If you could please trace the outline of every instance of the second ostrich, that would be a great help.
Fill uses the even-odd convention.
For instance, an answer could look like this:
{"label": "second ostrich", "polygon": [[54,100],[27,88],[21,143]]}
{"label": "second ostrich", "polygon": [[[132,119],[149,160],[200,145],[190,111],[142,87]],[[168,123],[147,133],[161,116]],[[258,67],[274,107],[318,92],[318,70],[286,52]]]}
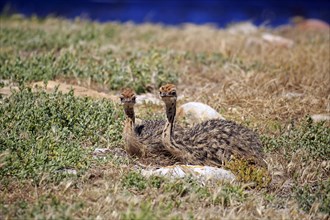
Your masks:
{"label": "second ostrich", "polygon": [[265,165],[262,156],[261,148],[262,146],[257,134],[245,127],[234,122],[220,119],[214,119],[202,122],[191,128],[184,131],[180,138],[175,137],[173,129],[176,112],[176,103],[177,95],[175,85],[171,84],[167,84],[160,87],[160,95],[165,104],[167,120],[162,135],[162,140],[165,147],[172,155],[187,163],[221,167],[233,156],[246,159],[255,164],[263,166]]}
{"label": "second ostrich", "polygon": [[[132,89],[127,88],[122,90],[122,92],[120,96],[120,100],[124,108],[125,115],[126,117],[124,127],[123,135],[125,142],[125,149],[130,155],[141,156],[146,156],[147,154],[158,155],[170,155],[166,150],[163,145],[161,138],[163,128],[166,122],[163,120],[147,120],[142,122],[144,123],[137,125],[135,123],[135,117],[134,106],[136,103],[136,95]],[[181,134],[182,128],[178,126],[177,133]]]}

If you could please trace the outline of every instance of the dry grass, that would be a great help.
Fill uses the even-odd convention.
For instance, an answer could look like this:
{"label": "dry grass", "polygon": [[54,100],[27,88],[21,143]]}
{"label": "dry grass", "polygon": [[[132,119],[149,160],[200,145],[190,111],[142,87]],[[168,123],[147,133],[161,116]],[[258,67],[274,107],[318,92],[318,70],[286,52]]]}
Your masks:
{"label": "dry grass", "polygon": [[[151,65],[158,60],[170,71],[178,72],[178,91],[184,95],[184,101],[200,101],[213,107],[227,118],[237,121],[257,130],[260,134],[270,137],[277,137],[300,126],[306,115],[330,113],[330,33],[306,32],[293,29],[279,30],[260,28],[257,32],[249,34],[230,34],[227,29],[217,29],[211,26],[186,25],[181,27],[167,27],[149,24],[139,25],[129,24],[101,24],[82,21],[70,21],[53,18],[49,18],[42,22],[31,19],[11,19],[2,19],[2,28],[22,28],[28,31],[41,30],[51,34],[61,33],[65,35],[84,29],[91,30],[96,36],[90,40],[79,40],[73,45],[59,42],[54,45],[61,45],[54,51],[59,57],[66,51],[81,57],[81,66],[89,56],[101,67],[106,61],[104,56],[110,52],[117,59],[125,59],[133,53],[140,54],[150,50],[155,51],[146,62]],[[217,182],[212,182],[202,185],[188,178],[183,180],[151,179],[141,177],[135,170],[135,161],[131,158],[124,161],[116,156],[94,165],[82,176],[66,178],[60,182],[20,180],[10,177],[0,184],[0,219],[26,218],[49,219],[65,218],[120,219],[315,219],[328,219],[329,211],[321,212],[319,200],[312,201],[308,210],[298,203],[309,199],[297,197],[296,193],[305,186],[307,194],[323,183],[324,202],[329,202],[330,168],[330,160],[329,155],[322,159],[309,157],[308,152],[303,149],[287,153],[287,148],[279,146],[276,150],[268,151],[266,159],[273,181],[267,188],[250,190],[242,184],[232,184]],[[106,84],[73,75],[55,75],[56,80],[84,86],[100,91],[110,91]],[[22,57],[45,53],[45,48],[18,48],[14,45],[7,44],[1,48],[1,53],[14,53]],[[263,32],[268,32],[286,37],[294,41],[294,46],[290,48],[264,42],[260,37]],[[162,115],[162,107],[149,105],[140,107],[139,113],[142,117]],[[109,38],[106,34],[110,29],[115,33]],[[151,90],[156,89],[154,85],[146,85]],[[136,59],[144,62],[145,57],[141,56]],[[329,124],[325,124],[327,129],[329,135]],[[295,92],[299,96],[289,96]],[[0,155],[0,167],[2,162]]]}

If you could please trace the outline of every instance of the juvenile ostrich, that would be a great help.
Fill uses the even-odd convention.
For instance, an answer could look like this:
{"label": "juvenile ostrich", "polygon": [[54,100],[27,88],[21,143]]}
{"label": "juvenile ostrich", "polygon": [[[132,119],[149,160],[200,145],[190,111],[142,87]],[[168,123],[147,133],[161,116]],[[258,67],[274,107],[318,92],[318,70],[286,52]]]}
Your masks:
{"label": "juvenile ostrich", "polygon": [[[128,89],[123,89],[120,98],[122,105],[123,105],[126,118],[124,124],[123,136],[125,141],[125,149],[130,155],[134,155],[140,157],[142,156],[145,157],[148,155],[167,155],[169,158],[171,155],[165,149],[163,145],[161,137],[163,128],[165,125],[166,121],[162,120],[147,120],[142,122],[144,123],[137,125],[135,123],[135,117],[134,106],[136,103],[136,95],[132,89],[126,88]],[[183,129],[180,127],[178,127],[177,132],[181,135]]]}
{"label": "juvenile ostrich", "polygon": [[189,129],[186,129],[179,138],[175,136],[173,129],[176,112],[176,104],[177,94],[175,85],[171,84],[167,84],[160,87],[160,95],[165,104],[167,120],[162,133],[162,140],[165,147],[172,155],[184,162],[194,164],[214,166],[221,167],[233,156],[246,159],[257,165],[265,166],[262,156],[261,148],[262,146],[257,134],[245,127],[234,122],[220,119],[212,119],[201,123]]}

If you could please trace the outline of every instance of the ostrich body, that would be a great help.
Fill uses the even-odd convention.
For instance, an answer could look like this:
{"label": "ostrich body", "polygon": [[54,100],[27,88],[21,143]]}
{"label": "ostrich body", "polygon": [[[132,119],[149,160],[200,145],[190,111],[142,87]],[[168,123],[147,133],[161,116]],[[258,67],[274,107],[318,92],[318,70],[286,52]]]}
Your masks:
{"label": "ostrich body", "polygon": [[163,130],[162,139],[165,148],[175,157],[186,163],[214,166],[220,167],[230,160],[231,156],[247,159],[255,164],[263,166],[265,165],[264,161],[262,160],[261,143],[258,137],[254,132],[247,128],[234,122],[220,119],[212,119],[201,123],[191,128],[184,131],[180,138],[175,137],[173,129],[176,112],[176,101],[177,95],[175,86],[171,84],[168,84],[160,87],[160,95],[165,104],[167,120]]}

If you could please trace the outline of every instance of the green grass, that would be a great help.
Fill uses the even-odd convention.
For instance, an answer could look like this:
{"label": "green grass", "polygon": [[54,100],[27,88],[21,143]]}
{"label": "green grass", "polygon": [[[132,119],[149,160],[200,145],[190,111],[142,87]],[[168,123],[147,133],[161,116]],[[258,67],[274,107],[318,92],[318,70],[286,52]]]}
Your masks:
{"label": "green grass", "polygon": [[297,200],[300,208],[305,211],[310,211],[312,207],[315,203],[319,203],[319,210],[330,215],[330,179],[328,179],[328,180],[321,183],[318,183],[313,186],[311,185],[305,185],[301,187],[296,187],[295,190],[295,197]]}
{"label": "green grass", "polygon": [[[42,91],[38,92],[32,92],[31,89],[24,88],[5,99],[0,107],[0,152],[7,152],[0,172],[0,176],[3,181],[9,177],[15,177],[23,179],[40,179],[44,175],[55,176],[59,170],[69,168],[76,169],[81,172],[87,169],[92,161],[91,151],[97,147],[114,147],[121,143],[121,135],[123,114],[119,107],[106,100],[94,101],[88,98],[79,98],[75,97],[73,91],[67,94],[62,94],[56,91],[54,93],[48,94]],[[104,143],[104,138],[109,143]]]}
{"label": "green grass", "polygon": [[[78,210],[85,208],[83,204],[78,202],[71,204],[61,201],[60,199],[53,195],[50,194],[46,196],[41,196],[35,203],[31,204],[25,201],[19,201],[14,204],[16,211],[15,215],[19,218],[23,219],[45,219],[45,213],[49,213],[46,219],[71,219],[72,214]],[[5,214],[11,211],[6,208],[0,205],[1,208]]]}
{"label": "green grass", "polygon": [[[53,80],[57,78],[81,80],[89,80],[93,83],[101,84],[105,89],[119,89],[123,87],[132,87],[139,93],[146,91],[151,86],[156,88],[165,82],[177,82],[177,72],[168,69],[160,62],[162,57],[159,57],[159,52],[152,50],[135,54],[131,54],[125,59],[120,60],[116,58],[111,54],[105,55],[103,61],[99,61],[97,58],[89,56],[87,51],[85,55],[67,51],[59,54],[54,51],[43,53],[38,53],[25,56],[9,55],[6,53],[0,53],[0,76],[4,79],[9,79],[15,82],[28,82]],[[157,83],[152,86],[152,79]],[[151,77],[155,75],[154,79]]]}
{"label": "green grass", "polygon": [[[119,89],[123,87],[133,87],[139,94],[150,89],[150,87],[157,88],[164,82],[177,82],[178,74],[174,68],[177,62],[177,58],[165,50],[160,50],[152,49],[133,51],[122,50],[116,53],[110,49],[102,49],[103,45],[113,44],[112,40],[116,33],[120,32],[120,28],[115,25],[111,25],[101,26],[94,23],[76,21],[73,26],[77,24],[77,28],[72,27],[69,22],[63,21],[63,27],[48,24],[43,20],[35,20],[31,18],[30,22],[35,22],[38,27],[32,27],[26,26],[22,28],[14,26],[5,26],[1,28],[2,37],[0,39],[0,43],[2,46],[0,53],[0,78],[22,83],[45,80],[66,79],[81,81],[87,81],[101,85],[103,89]],[[170,66],[164,65],[163,59],[168,59]],[[2,17],[3,22],[6,22],[8,18]],[[91,50],[98,52],[91,54]]]}
{"label": "green grass", "polygon": [[264,148],[269,152],[271,152],[285,149],[285,155],[287,159],[290,159],[292,155],[298,151],[303,150],[307,152],[307,156],[308,158],[324,160],[330,160],[330,127],[324,122],[314,123],[310,117],[306,117],[301,123],[301,125],[296,126],[285,132],[279,135],[273,136],[264,136],[263,139]]}

